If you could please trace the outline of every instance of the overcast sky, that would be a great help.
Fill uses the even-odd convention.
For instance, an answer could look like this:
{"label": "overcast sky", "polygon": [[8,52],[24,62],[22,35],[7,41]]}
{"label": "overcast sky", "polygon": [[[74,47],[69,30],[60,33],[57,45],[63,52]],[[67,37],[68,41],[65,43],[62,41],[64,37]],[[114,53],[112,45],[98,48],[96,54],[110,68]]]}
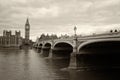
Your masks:
{"label": "overcast sky", "polygon": [[89,34],[103,32],[108,31],[111,29],[120,29],[120,0],[0,0],[0,35],[2,35],[2,31],[5,29],[8,30],[12,30],[14,33],[14,30],[21,30],[23,38],[24,36],[24,27],[26,20],[27,16],[29,18],[30,24],[31,25],[30,36],[31,39],[35,40],[37,36],[41,36],[39,35],[43,33],[48,33],[52,34],[56,33],[58,35],[62,34],[66,34],[70,35],[74,34],[74,33],[73,29],[76,24],[77,28],[77,33],[80,34]]}

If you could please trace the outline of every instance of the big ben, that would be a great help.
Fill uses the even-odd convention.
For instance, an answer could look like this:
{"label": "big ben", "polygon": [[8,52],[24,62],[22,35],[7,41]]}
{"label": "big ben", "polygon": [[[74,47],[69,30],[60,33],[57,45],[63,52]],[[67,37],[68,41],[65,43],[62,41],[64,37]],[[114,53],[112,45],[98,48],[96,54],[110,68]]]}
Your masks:
{"label": "big ben", "polygon": [[29,41],[30,29],[29,19],[27,18],[25,26],[25,44],[29,44]]}

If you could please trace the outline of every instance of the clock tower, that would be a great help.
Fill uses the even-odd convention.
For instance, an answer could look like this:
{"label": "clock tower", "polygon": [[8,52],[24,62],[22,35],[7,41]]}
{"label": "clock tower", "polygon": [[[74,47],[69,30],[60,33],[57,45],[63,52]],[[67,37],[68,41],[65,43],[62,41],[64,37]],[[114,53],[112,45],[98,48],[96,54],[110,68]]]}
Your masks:
{"label": "clock tower", "polygon": [[29,40],[30,42],[29,38],[30,32],[30,28],[29,19],[27,18],[25,25],[25,44],[29,44]]}

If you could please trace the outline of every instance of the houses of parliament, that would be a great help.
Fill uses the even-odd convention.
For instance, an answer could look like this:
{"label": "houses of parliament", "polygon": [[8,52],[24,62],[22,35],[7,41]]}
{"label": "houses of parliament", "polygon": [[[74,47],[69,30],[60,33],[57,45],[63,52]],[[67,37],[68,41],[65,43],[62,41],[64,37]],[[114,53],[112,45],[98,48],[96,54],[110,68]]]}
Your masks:
{"label": "houses of parliament", "polygon": [[3,30],[3,34],[4,35],[0,36],[0,47],[19,47],[23,45],[29,45],[31,41],[29,38],[30,32],[30,28],[29,19],[27,19],[25,25],[25,38],[22,38],[21,35],[21,31],[15,31],[15,33],[13,36],[11,29],[10,31],[6,30]]}

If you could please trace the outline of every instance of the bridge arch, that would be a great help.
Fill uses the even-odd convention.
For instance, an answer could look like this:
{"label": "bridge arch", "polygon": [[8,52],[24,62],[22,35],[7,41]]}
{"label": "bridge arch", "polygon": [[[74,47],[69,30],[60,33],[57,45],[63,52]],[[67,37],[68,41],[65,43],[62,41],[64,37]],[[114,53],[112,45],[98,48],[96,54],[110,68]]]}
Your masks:
{"label": "bridge arch", "polygon": [[45,43],[43,47],[47,47],[51,48],[52,44],[50,43]]}
{"label": "bridge arch", "polygon": [[41,43],[38,44],[39,47],[44,45]]}
{"label": "bridge arch", "polygon": [[113,68],[117,66],[117,67],[120,66],[120,61],[119,63],[120,59],[119,57],[120,55],[120,49],[119,51],[120,47],[120,40],[92,40],[90,41],[91,40],[81,43],[79,47],[78,48],[79,53],[78,54],[77,59],[79,62],[79,64],[77,65],[82,66],[80,65],[92,67],[92,66],[96,67],[95,66],[102,68]]}
{"label": "bridge arch", "polygon": [[70,58],[70,54],[73,52],[73,48],[72,44],[65,42],[59,42],[55,44],[53,48],[53,57],[67,58]]}
{"label": "bridge arch", "polygon": [[62,47],[65,48],[65,47],[69,47],[73,48],[74,47],[70,44],[65,42],[60,42],[56,44],[55,44],[53,48],[57,47],[61,47],[62,49]]}
{"label": "bridge arch", "polygon": [[51,42],[47,42],[45,43],[44,43],[43,47],[51,47],[52,45],[52,43]]}
{"label": "bridge arch", "polygon": [[58,41],[54,43],[53,48],[57,45],[62,43],[65,44],[63,43],[68,44],[73,47],[74,45],[69,41]]}
{"label": "bridge arch", "polygon": [[82,49],[95,47],[96,48],[103,48],[101,49],[106,48],[116,47],[114,48],[118,49],[116,48],[120,46],[120,40],[113,40],[108,39],[104,40],[91,40],[81,43],[78,48],[78,52],[80,52]]}

